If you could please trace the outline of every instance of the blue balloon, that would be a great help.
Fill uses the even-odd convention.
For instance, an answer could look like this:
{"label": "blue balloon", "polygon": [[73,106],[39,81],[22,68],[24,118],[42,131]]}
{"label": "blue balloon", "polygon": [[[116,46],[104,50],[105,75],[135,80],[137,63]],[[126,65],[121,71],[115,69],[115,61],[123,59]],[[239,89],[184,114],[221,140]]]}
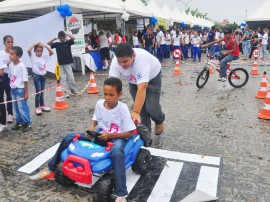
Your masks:
{"label": "blue balloon", "polygon": [[70,17],[71,15],[72,17],[72,11],[71,10],[67,10],[69,11],[65,14],[68,14],[66,15]]}
{"label": "blue balloon", "polygon": [[157,19],[154,17],[152,17],[151,22],[154,26],[157,22]]}
{"label": "blue balloon", "polygon": [[63,5],[63,9],[66,11],[67,11],[71,8],[70,7],[68,4],[64,4],[66,5]]}
{"label": "blue balloon", "polygon": [[59,12],[63,11],[63,9],[61,5],[60,5],[58,6],[57,7],[57,11]]}
{"label": "blue balloon", "polygon": [[62,17],[66,17],[66,12],[62,11],[61,10],[60,14]]}

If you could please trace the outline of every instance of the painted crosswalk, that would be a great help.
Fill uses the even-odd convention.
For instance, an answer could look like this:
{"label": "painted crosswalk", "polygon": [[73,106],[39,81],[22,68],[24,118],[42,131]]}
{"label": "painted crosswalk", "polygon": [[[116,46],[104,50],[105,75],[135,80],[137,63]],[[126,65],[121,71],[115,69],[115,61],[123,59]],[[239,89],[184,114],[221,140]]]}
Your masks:
{"label": "painted crosswalk", "polygon": [[[132,201],[152,202],[161,201],[165,202],[180,201],[182,200],[196,190],[199,190],[211,196],[217,196],[218,194],[219,177],[221,166],[221,160],[219,157],[215,157],[193,154],[184,153],[158,149],[152,148],[145,148],[150,151],[153,157],[147,175],[141,176],[136,174],[130,169],[127,170],[127,186],[129,194],[128,199]],[[59,144],[57,144],[40,154],[31,161],[17,170],[20,172],[31,174],[51,158]],[[92,185],[88,185],[78,184],[81,186],[95,189],[94,183],[98,181],[99,177],[94,177]]]}

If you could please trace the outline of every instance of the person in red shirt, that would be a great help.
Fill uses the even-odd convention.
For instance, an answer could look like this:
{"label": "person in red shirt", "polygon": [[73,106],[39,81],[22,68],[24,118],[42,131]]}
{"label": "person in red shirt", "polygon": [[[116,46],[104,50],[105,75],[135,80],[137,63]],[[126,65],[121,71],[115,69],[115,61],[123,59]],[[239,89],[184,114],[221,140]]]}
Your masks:
{"label": "person in red shirt", "polygon": [[239,46],[236,41],[232,34],[232,29],[228,28],[226,28],[223,30],[224,34],[224,38],[222,38],[206,44],[201,47],[204,48],[210,45],[222,42],[223,41],[225,42],[226,50],[225,52],[222,52],[223,57],[224,56],[220,63],[220,78],[217,80],[224,82],[227,80],[227,73],[226,75],[227,68],[226,70],[227,63],[228,63],[234,60],[239,59]]}

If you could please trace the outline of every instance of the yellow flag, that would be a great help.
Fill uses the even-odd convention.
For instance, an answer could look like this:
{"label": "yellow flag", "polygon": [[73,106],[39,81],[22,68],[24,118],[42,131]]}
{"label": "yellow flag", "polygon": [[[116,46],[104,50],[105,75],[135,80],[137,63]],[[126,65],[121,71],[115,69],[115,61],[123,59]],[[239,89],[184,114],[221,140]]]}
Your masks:
{"label": "yellow flag", "polygon": [[59,80],[60,78],[60,66],[58,62],[57,61],[55,71],[56,79]]}

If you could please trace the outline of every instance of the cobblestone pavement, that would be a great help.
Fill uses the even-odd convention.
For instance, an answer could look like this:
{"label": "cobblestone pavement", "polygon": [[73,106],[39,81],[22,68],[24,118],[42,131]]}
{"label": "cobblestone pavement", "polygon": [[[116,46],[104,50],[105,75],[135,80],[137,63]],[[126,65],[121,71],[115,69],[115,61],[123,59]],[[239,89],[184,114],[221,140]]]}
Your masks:
{"label": "cobblestone pavement", "polygon": [[[204,65],[191,62],[187,64],[181,64],[181,70],[183,74],[175,76],[172,73],[174,66],[170,60],[163,62],[162,74],[163,82],[161,104],[166,115],[165,132],[159,137],[153,136],[153,147],[175,151],[222,157],[223,163],[222,172],[220,178],[220,201],[252,201],[265,202],[270,201],[270,161],[269,157],[270,145],[270,121],[257,119],[257,115],[263,104],[263,100],[257,100],[255,96],[259,88],[263,70],[267,70],[269,76],[269,66],[259,65],[260,75],[251,76],[246,86],[240,89],[233,88],[227,83],[217,82],[218,74],[210,75],[210,79],[204,88],[198,90],[195,84],[196,80],[194,70],[201,70]],[[73,187],[68,189],[60,187],[53,181],[31,182],[28,175],[15,171],[20,167],[24,165],[45,150],[60,141],[65,133],[72,131],[83,131],[87,129],[90,120],[97,100],[102,99],[102,93],[91,95],[85,93],[79,97],[72,97],[66,100],[70,108],[63,111],[57,111],[53,110],[38,117],[34,113],[34,97],[29,99],[33,124],[33,130],[25,134],[11,131],[4,132],[0,134],[1,141],[0,146],[0,201],[48,201],[52,202],[73,201],[95,201],[95,194],[91,191]],[[83,88],[89,79],[88,75],[83,76],[79,73],[75,73],[75,78],[78,87]],[[55,91],[46,92],[45,101],[48,106],[53,106],[55,97]],[[128,92],[127,84],[125,81],[123,101],[131,107],[133,102]],[[96,76],[97,84],[101,91],[105,76]],[[55,81],[52,76],[47,79],[47,86],[55,86]],[[235,66],[241,66],[250,71],[252,63],[244,63]],[[30,77],[30,92],[34,92],[34,84]]]}

